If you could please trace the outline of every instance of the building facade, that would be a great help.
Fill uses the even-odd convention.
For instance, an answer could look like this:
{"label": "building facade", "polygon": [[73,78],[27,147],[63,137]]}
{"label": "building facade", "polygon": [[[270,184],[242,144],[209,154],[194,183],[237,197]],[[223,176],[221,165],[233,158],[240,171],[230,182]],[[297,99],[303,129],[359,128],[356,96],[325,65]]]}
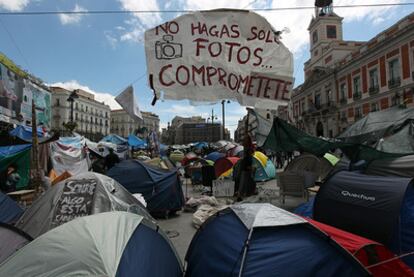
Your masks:
{"label": "building facade", "polygon": [[[110,133],[110,107],[102,102],[96,101],[93,94],[82,90],[76,90],[77,97],[73,103],[73,121],[77,123],[76,132],[94,141],[97,141]],[[65,133],[66,131],[63,124],[71,121],[71,105],[68,98],[73,92],[60,87],[50,87],[52,94],[52,129],[60,131],[61,133]]]}
{"label": "building facade", "polygon": [[387,109],[394,106],[413,106],[414,78],[414,12],[366,42],[343,41],[342,36],[342,18],[333,13],[324,15],[316,14],[309,25],[311,58],[304,65],[305,80],[303,84],[294,89],[291,100],[293,112],[293,119],[297,127],[315,136],[335,137],[353,123],[370,112]]}
{"label": "building facade", "polygon": [[126,137],[130,134],[140,134],[145,137],[149,132],[155,131],[159,136],[159,131],[160,121],[159,116],[153,113],[149,112],[141,112],[143,120],[135,121],[124,109],[117,110],[111,110],[111,133]]}

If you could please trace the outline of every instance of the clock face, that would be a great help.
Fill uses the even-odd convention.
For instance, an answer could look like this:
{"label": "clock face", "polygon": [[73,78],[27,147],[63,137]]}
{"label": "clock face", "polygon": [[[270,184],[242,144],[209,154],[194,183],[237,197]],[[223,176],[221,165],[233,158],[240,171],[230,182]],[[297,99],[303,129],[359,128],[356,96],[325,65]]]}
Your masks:
{"label": "clock face", "polygon": [[327,38],[330,38],[335,39],[337,37],[336,30],[336,26],[327,26]]}

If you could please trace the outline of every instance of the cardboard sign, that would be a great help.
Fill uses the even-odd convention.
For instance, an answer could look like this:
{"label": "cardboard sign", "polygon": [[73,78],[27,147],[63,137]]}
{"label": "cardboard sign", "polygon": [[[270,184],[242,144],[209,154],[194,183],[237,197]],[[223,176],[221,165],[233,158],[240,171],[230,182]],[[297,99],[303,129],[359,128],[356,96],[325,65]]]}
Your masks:
{"label": "cardboard sign", "polygon": [[53,224],[57,226],[70,221],[78,217],[90,215],[94,198],[94,196],[97,184],[96,180],[92,179],[85,179],[83,180],[71,180],[65,183],[62,193],[57,203],[54,215],[52,220]]}
{"label": "cardboard sign", "polygon": [[232,197],[234,194],[235,183],[233,180],[223,179],[216,179],[218,180],[213,180],[213,195],[216,197]]}
{"label": "cardboard sign", "polygon": [[187,14],[153,28],[145,32],[145,47],[148,73],[151,87],[159,98],[162,90],[166,99],[213,102],[223,99],[233,99],[246,106],[254,106],[258,108],[274,109],[279,104],[285,104],[289,101],[293,82],[293,58],[291,53],[282,43],[270,24],[261,16],[253,12],[238,10],[214,10]]}

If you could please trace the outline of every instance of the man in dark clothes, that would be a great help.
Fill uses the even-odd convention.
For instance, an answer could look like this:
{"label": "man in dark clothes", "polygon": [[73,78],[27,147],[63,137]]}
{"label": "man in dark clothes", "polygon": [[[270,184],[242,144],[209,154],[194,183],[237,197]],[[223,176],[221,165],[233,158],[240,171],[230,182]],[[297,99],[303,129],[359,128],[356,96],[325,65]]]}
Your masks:
{"label": "man in dark clothes", "polygon": [[253,161],[254,147],[251,139],[248,134],[245,138],[243,145],[244,147],[244,152],[242,160],[240,162],[240,167],[238,170],[237,175],[238,175],[235,181],[235,189],[237,192],[238,201],[242,201],[242,197],[247,197],[255,194],[256,190],[256,184],[253,177],[254,175]]}
{"label": "man in dark clothes", "polygon": [[115,164],[120,162],[119,158],[114,152],[112,148],[109,148],[109,152],[110,152],[105,158],[104,163],[105,169],[108,170],[114,166]]}

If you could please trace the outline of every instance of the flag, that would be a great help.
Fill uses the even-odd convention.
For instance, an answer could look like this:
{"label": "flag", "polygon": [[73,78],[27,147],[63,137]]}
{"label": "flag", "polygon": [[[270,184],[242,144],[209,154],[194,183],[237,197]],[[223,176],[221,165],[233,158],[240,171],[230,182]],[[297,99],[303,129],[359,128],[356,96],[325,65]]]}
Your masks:
{"label": "flag", "polygon": [[128,86],[125,90],[118,95],[115,99],[128,114],[136,121],[138,121],[138,118],[142,120],[142,116],[138,106],[135,101],[133,90],[133,86]]}

